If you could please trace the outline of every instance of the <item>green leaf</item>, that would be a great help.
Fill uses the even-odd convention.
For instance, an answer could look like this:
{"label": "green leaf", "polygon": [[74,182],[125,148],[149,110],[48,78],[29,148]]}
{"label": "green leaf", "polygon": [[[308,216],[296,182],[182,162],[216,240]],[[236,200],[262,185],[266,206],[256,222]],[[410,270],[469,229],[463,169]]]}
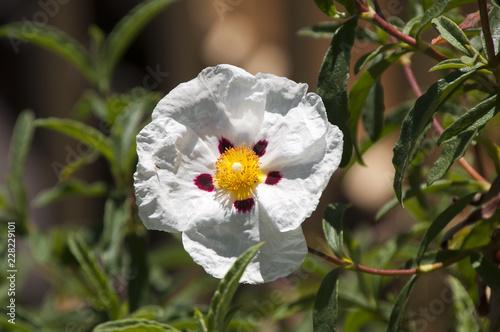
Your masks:
{"label": "green leaf", "polygon": [[414,275],[409,281],[406,285],[401,291],[397,298],[390,316],[387,332],[396,332],[400,331],[400,329],[404,314],[404,310],[409,297],[417,280],[418,276]]}
{"label": "green leaf", "polygon": [[493,95],[472,108],[444,130],[438,140],[438,145],[448,141],[460,138],[464,136],[469,136],[485,125],[490,120],[497,114],[500,109],[500,105],[497,104],[498,95]]}
{"label": "green leaf", "polygon": [[104,196],[108,191],[108,186],[103,182],[97,182],[90,184],[87,183],[78,179],[73,179],[61,182],[51,188],[44,190],[37,195],[34,200],[35,206],[42,207],[64,198],[71,196],[80,196],[93,197]]}
{"label": "green leaf", "polygon": [[438,18],[434,18],[431,22],[433,26],[440,35],[453,46],[462,52],[468,55],[473,56],[473,52],[471,50],[470,42],[465,34],[458,25],[448,18],[444,16],[439,16]]}
{"label": "green leaf", "polygon": [[384,91],[379,79],[377,80],[370,90],[368,94],[363,107],[362,116],[363,124],[370,138],[373,142],[377,141],[380,137],[382,133],[384,121],[384,113],[385,109],[384,98]]}
{"label": "green leaf", "polygon": [[500,174],[500,148],[497,144],[493,142],[487,137],[483,137],[479,134],[475,139],[486,151],[491,161],[494,163],[497,174]]}
{"label": "green leaf", "polygon": [[[493,42],[494,50],[497,57],[498,58],[499,51],[500,47],[500,10],[497,6],[493,6],[491,10],[490,10],[488,14],[490,23],[491,35]],[[483,31],[481,31],[481,39],[483,43],[483,48],[486,49]]]}
{"label": "green leaf", "polygon": [[333,0],[314,0],[319,9],[328,16],[332,18],[334,18],[338,13],[338,12],[335,7],[334,2]]}
{"label": "green leaf", "polygon": [[463,157],[466,151],[473,139],[477,132],[472,132],[467,136],[463,136],[458,139],[445,143],[442,151],[439,157],[430,169],[429,174],[427,180],[427,184],[431,184],[445,175],[449,168],[459,159]]}
{"label": "green leaf", "polygon": [[158,101],[157,94],[148,92],[143,90],[140,98],[130,100],[126,107],[117,115],[112,126],[110,135],[113,153],[116,162],[114,166],[118,168],[121,176],[124,182],[132,180],[132,175],[135,169],[136,159],[136,136],[146,111],[153,109]]}
{"label": "green leaf", "polygon": [[148,23],[166,7],[174,2],[176,0],[148,0],[150,1],[145,1],[136,6],[133,10],[118,22],[111,32],[106,42],[107,77],[110,77],[113,70],[118,62],[132,42],[144,27]]}
{"label": "green leaf", "polygon": [[429,71],[433,71],[445,69],[458,69],[470,66],[469,65],[462,62],[461,59],[447,59],[440,62],[436,65],[430,68]]}
{"label": "green leaf", "polygon": [[22,22],[17,22],[4,26],[0,28],[0,37],[9,39],[14,49],[15,53],[18,53],[20,44],[29,42],[37,45],[55,53],[72,63],[90,82],[95,83],[95,75],[91,65],[90,56],[83,46],[74,39],[58,29],[50,26],[39,27],[27,20]]}
{"label": "green leaf", "polygon": [[448,224],[452,219],[465,209],[465,208],[471,201],[475,194],[474,192],[463,197],[450,206],[437,216],[430,226],[427,230],[423,238],[417,255],[415,259],[416,263],[419,265],[426,251],[428,246],[437,236]]}
{"label": "green leaf", "polygon": [[418,38],[420,34],[426,26],[430,23],[432,19],[439,16],[443,13],[450,2],[452,0],[436,0],[428,10],[426,10],[421,20],[417,30],[417,37],[415,38]]}
{"label": "green leaf", "polygon": [[100,324],[93,329],[93,332],[159,332],[169,331],[173,332],[180,332],[180,330],[176,329],[172,326],[155,321],[146,319],[130,318],[126,319],[111,321]]}
{"label": "green leaf", "polygon": [[217,331],[223,332],[223,326],[225,326],[225,320],[228,310],[229,305],[239,285],[239,281],[247,266],[264,243],[262,242],[248,249],[238,258],[222,280],[221,281],[218,288],[214,294],[206,320],[208,332]]}
{"label": "green leaf", "polygon": [[111,287],[112,283],[111,282],[105,273],[100,267],[94,254],[80,236],[76,234],[72,234],[68,240],[68,245],[71,252],[77,260],[86,276],[88,281],[92,286],[97,301],[99,301],[107,311],[111,319],[118,319],[121,315],[120,303],[117,294]]}
{"label": "green leaf", "polygon": [[127,229],[127,222],[129,221],[131,213],[129,203],[126,196],[122,195],[115,195],[118,197],[109,197],[106,201],[104,209],[104,214],[103,229],[100,244],[103,262],[108,271],[113,271],[118,269],[124,249],[124,240]]}
{"label": "green leaf", "polygon": [[326,239],[330,247],[335,255],[339,258],[348,258],[344,250],[343,239],[343,216],[346,209],[350,207],[350,204],[331,204],[326,207],[324,212],[323,227]]}
{"label": "green leaf", "polygon": [[87,144],[96,149],[111,162],[113,161],[113,157],[110,146],[111,146],[109,139],[99,131],[81,122],[69,119],[51,118],[46,118],[44,119],[38,119],[34,122],[37,126],[51,129],[67,135],[75,139]]}
{"label": "green leaf", "polygon": [[403,122],[400,135],[394,149],[393,163],[395,167],[394,187],[397,199],[402,203],[402,187],[405,171],[415,156],[420,145],[420,141],[432,122],[433,116],[438,109],[452,92],[478,69],[478,67],[471,67],[458,70],[449,74],[432,85],[422,96],[418,98],[414,106],[410,111]]}
{"label": "green leaf", "polygon": [[355,32],[357,25],[357,18],[356,17],[347,21],[338,29],[333,37],[329,48],[325,56],[318,75],[317,92],[322,98],[325,105],[329,120],[333,124],[337,125],[344,135],[343,150],[342,160],[339,167],[343,167],[347,165],[352,155],[352,138],[348,123],[350,114],[347,90],[347,84],[349,79],[351,50],[355,39]]}
{"label": "green leaf", "polygon": [[380,78],[384,71],[404,54],[407,53],[407,50],[398,50],[387,56],[379,56],[372,64],[369,69],[364,71],[352,86],[349,94],[350,116],[348,121],[349,129],[353,138],[353,142],[356,136],[358,124],[366,99],[371,89]]}
{"label": "green leaf", "polygon": [[[453,298],[445,298],[453,302],[453,315],[454,321],[452,326],[456,327],[456,332],[462,332],[479,331],[481,330],[475,315],[475,305],[468,292],[464,287],[459,280],[449,275],[447,278],[447,282],[450,286],[449,293],[453,294]],[[441,294],[441,299],[443,299],[444,289]]]}
{"label": "green leaf", "polygon": [[494,292],[498,295],[500,295],[500,270],[498,266],[490,260],[482,255],[474,253],[476,254],[471,255],[471,263],[473,268],[474,268],[481,278],[491,289]]}
{"label": "green leaf", "polygon": [[318,290],[314,304],[313,317],[313,328],[314,332],[329,332],[336,331],[337,321],[338,301],[339,279],[340,273],[342,270],[341,266],[331,271],[323,280]]}
{"label": "green leaf", "polygon": [[35,126],[34,127],[35,117],[31,110],[24,110],[19,116],[14,127],[9,149],[8,162],[7,185],[11,195],[14,212],[16,216],[17,231],[23,235],[27,230],[27,222],[28,208],[27,197],[23,179],[27,157],[33,137]]}

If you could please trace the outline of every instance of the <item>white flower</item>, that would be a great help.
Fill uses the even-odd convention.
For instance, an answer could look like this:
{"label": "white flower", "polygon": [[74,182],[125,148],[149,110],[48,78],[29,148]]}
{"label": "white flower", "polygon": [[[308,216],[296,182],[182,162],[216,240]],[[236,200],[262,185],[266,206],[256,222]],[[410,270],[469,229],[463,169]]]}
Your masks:
{"label": "white flower", "polygon": [[321,98],[313,93],[307,93],[307,84],[298,84],[286,78],[260,73],[254,76],[237,67],[227,65],[205,68],[195,79],[179,85],[161,100],[152,114],[152,121],[137,135],[137,148],[139,160],[134,178],[139,215],[147,228],[172,232],[183,232],[183,245],[195,261],[216,278],[223,277],[239,255],[256,243],[266,242],[248,266],[240,281],[251,283],[267,282],[288,275],[302,264],[308,250],[300,224],[315,210],[323,190],[340,162],[342,151],[342,132],[328,122]]}

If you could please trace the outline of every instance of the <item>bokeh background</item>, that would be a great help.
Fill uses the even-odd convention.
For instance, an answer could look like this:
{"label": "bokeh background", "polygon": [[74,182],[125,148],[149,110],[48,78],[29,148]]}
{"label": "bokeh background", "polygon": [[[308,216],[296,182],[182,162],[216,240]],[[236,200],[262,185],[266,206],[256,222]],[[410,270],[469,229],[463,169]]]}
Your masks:
{"label": "bokeh background", "polygon": [[[328,19],[316,6],[312,0],[180,0],[168,8],[146,26],[116,69],[112,89],[117,92],[124,92],[138,86],[166,93],[178,84],[193,78],[205,67],[223,63],[236,65],[252,73],[265,72],[287,77],[295,81],[309,84],[310,91],[315,91],[317,74],[329,43],[327,38],[319,39],[298,35],[300,29]],[[5,161],[8,156],[8,146],[14,121],[21,110],[32,109],[38,117],[75,117],[74,107],[83,91],[89,87],[83,76],[68,63],[57,56],[36,46],[12,40],[0,40],[0,160]],[[380,242],[411,227],[411,219],[402,209],[396,209],[378,222],[374,220],[374,214],[380,206],[392,197],[392,147],[397,136],[384,139],[365,156],[367,167],[355,166],[345,177],[342,171],[337,171],[324,194],[319,209],[304,225],[309,244],[313,247],[317,237],[322,237],[321,218],[323,209],[329,202],[351,202],[354,206],[346,213],[346,227],[365,230],[366,241]],[[22,20],[45,22],[66,32],[84,45],[89,46],[88,27],[94,23],[107,33],[128,11],[142,1],[135,0],[1,0],[0,5],[0,25]],[[77,142],[50,131],[41,129],[36,132],[27,168],[26,181],[31,198],[41,190],[52,186],[58,181],[57,165],[66,165],[77,148]],[[84,225],[102,220],[103,199],[69,199],[42,209],[32,208],[33,226],[44,229],[68,223]],[[397,65],[384,74],[385,104],[388,109],[412,94]],[[24,302],[35,304],[42,299],[46,290],[44,280],[34,270],[22,285]],[[80,171],[77,175],[89,181],[110,178],[103,160]],[[418,70],[419,61],[426,61],[417,56],[414,63],[415,72],[423,90],[432,79],[426,72]],[[353,51],[353,60],[376,47],[369,44],[357,44]],[[404,17],[404,2],[393,2],[394,15]],[[0,161],[0,176],[5,174],[7,164]],[[428,287],[423,291],[432,295],[433,287]],[[436,284],[438,290],[443,286]]]}

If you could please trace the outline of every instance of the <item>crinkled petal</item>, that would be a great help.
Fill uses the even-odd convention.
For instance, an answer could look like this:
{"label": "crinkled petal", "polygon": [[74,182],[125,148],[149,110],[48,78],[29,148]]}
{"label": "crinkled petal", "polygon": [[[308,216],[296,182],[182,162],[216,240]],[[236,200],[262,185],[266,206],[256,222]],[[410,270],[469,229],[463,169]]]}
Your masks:
{"label": "crinkled petal", "polygon": [[177,86],[159,102],[152,115],[153,119],[170,117],[194,131],[212,149],[214,154],[217,152],[217,143],[221,136],[227,138],[235,145],[252,144],[258,132],[264,117],[266,96],[264,88],[254,76],[237,67],[229,65],[218,65],[220,66],[206,68],[196,78]]}
{"label": "crinkled petal", "polygon": [[[283,162],[265,165],[269,171],[274,170],[279,166],[279,171],[282,178],[277,184],[273,185],[260,184],[257,188],[257,199],[268,214],[270,219],[280,231],[287,231],[297,228],[316,208],[322,193],[328,183],[331,176],[340,163],[342,152],[342,132],[335,126],[327,124],[327,130],[321,138],[316,140],[302,155],[296,157],[293,164]],[[281,149],[276,147],[270,153],[274,154],[275,160],[279,160]]]}
{"label": "crinkled petal", "polygon": [[137,148],[139,160],[134,178],[134,182],[139,215],[147,228],[171,232],[183,231],[189,227],[193,220],[197,220],[202,215],[210,215],[220,210],[220,205],[214,198],[215,193],[208,192],[198,188],[193,180],[202,173],[213,173],[216,158],[203,141],[189,128],[169,118],[154,120],[143,129],[137,137]]}
{"label": "crinkled petal", "polygon": [[183,242],[185,250],[189,253],[196,263],[204,267],[206,272],[218,278],[223,278],[237,258],[253,245],[265,241],[263,246],[247,267],[240,281],[247,283],[259,283],[272,281],[278,278],[286,276],[300,267],[307,253],[307,246],[301,228],[285,232],[280,232],[269,219],[266,213],[262,213],[262,207],[257,205],[253,211],[248,214],[236,214],[226,215],[222,212],[209,219],[198,220],[195,226],[183,233]]}

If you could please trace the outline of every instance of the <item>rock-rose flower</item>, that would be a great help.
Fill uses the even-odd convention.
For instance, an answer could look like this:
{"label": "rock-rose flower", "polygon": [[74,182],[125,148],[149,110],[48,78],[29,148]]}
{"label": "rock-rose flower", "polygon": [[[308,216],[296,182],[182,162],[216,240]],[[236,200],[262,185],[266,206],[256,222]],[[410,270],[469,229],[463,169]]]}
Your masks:
{"label": "rock-rose flower", "polygon": [[218,278],[222,278],[237,258],[252,245],[265,241],[264,245],[250,263],[240,281],[251,283],[267,282],[288,275],[302,264],[308,250],[300,224],[315,210],[323,190],[340,162],[342,151],[342,134],[338,128],[328,122],[324,106],[320,97],[313,93],[306,93],[308,86],[274,75],[260,73],[254,76],[237,67],[227,65],[205,68],[195,79],[177,86],[159,102],[152,115],[152,121],[137,136],[138,165],[134,178],[139,215],[147,228],[172,232],[181,232],[184,248],[207,272]]}

